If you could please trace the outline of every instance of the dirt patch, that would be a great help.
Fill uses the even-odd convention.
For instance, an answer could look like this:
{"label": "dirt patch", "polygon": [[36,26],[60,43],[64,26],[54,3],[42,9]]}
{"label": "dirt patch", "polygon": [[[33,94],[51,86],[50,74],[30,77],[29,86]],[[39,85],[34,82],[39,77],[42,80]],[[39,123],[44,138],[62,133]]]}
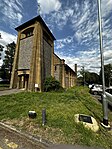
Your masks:
{"label": "dirt patch", "polygon": [[27,132],[27,133],[32,135],[36,137],[36,136],[47,140],[50,140],[50,142],[55,143],[65,143],[66,137],[65,139],[64,134],[62,130],[58,128],[53,128],[46,126],[39,126],[39,125],[34,123],[32,119],[26,118],[27,119],[23,118],[20,120],[15,119],[11,120],[3,120],[2,122],[10,126],[22,131]]}

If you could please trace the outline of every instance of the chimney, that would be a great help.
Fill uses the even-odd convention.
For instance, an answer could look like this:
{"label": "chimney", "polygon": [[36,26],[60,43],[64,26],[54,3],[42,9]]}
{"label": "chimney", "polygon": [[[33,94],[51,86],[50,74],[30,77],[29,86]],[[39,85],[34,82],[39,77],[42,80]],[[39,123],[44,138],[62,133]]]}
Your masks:
{"label": "chimney", "polygon": [[75,64],[75,68],[74,68],[77,76],[77,64]]}
{"label": "chimney", "polygon": [[62,64],[65,64],[65,60],[63,59],[61,59]]}

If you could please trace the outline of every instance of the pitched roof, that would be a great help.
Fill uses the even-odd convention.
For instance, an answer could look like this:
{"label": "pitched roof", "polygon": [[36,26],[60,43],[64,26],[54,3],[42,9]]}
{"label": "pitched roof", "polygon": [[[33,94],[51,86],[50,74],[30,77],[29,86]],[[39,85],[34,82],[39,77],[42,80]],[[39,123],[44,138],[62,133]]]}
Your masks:
{"label": "pitched roof", "polygon": [[54,36],[51,32],[49,28],[47,26],[44,21],[41,17],[40,15],[30,20],[15,28],[15,30],[17,30],[18,31],[23,29],[28,26],[33,24],[37,21],[41,23],[45,29],[46,29],[53,39],[54,40],[56,40]]}

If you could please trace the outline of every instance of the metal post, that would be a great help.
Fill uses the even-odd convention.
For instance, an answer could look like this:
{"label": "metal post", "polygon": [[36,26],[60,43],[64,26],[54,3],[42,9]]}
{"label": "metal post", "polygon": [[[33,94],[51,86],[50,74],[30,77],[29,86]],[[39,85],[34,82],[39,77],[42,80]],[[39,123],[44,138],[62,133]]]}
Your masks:
{"label": "metal post", "polygon": [[42,109],[42,125],[44,126],[46,122],[46,109]]}
{"label": "metal post", "polygon": [[40,7],[40,3],[38,3],[38,15],[40,15],[41,8]]}
{"label": "metal post", "polygon": [[85,71],[84,66],[82,66],[83,70],[83,86],[85,86]]}
{"label": "metal post", "polygon": [[101,13],[101,0],[98,0],[98,14],[99,28],[99,32],[100,44],[100,48],[101,60],[101,64],[102,78],[103,93],[102,99],[103,97],[103,125],[108,126],[108,104],[106,99],[105,90],[105,85],[104,70],[104,54],[103,47],[102,32],[102,28]]}

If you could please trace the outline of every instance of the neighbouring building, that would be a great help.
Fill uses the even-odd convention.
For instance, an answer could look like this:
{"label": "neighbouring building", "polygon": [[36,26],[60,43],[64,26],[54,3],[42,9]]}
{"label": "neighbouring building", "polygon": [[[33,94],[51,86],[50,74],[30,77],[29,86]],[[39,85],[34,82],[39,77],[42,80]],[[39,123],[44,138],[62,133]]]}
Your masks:
{"label": "neighbouring building", "polygon": [[65,88],[74,87],[72,86],[76,85],[77,73],[77,66],[75,63],[75,71],[73,71],[66,63],[65,65],[65,61],[64,59],[60,59],[54,52],[54,76],[56,79],[57,80],[61,83],[62,87]]}
{"label": "neighbouring building", "polygon": [[61,83],[62,87],[67,88],[75,85],[76,79],[76,72],[73,71],[69,66],[65,64],[65,61],[60,59],[55,53],[54,55],[54,42],[55,38],[41,17],[42,16],[38,16],[21,25],[16,28],[18,32],[18,36],[17,41],[15,55],[14,60],[12,73],[11,77],[10,88],[18,88],[23,89],[23,88],[30,91],[43,91],[43,84],[46,78],[50,76],[52,76],[56,78]]}

